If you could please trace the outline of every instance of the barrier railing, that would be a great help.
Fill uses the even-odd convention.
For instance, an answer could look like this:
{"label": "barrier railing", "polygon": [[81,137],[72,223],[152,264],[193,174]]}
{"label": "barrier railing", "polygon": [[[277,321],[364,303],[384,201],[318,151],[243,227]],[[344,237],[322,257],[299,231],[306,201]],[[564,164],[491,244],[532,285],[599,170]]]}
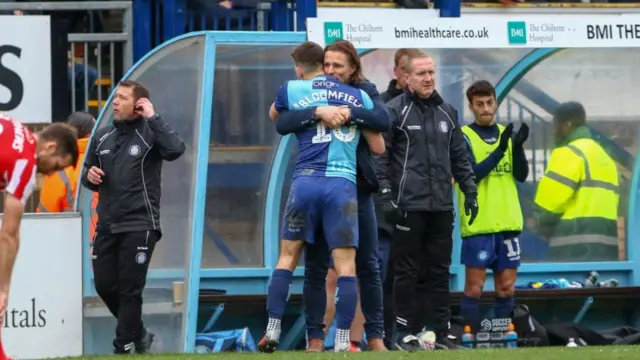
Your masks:
{"label": "barrier railing", "polygon": [[134,9],[135,42],[134,59],[139,59],[156,46],[175,37],[192,31],[207,30],[260,31],[302,31],[306,29],[304,20],[309,17],[316,17],[316,0],[293,0],[255,1],[255,6],[249,6],[241,8],[236,7],[228,8],[221,5],[222,1],[193,1],[188,3],[184,0],[140,0],[133,3]]}
{"label": "barrier railing", "polygon": [[[69,46],[68,53],[69,81],[71,106],[72,110],[90,111],[96,114],[100,111],[113,86],[123,74],[133,63],[133,28],[132,5],[130,1],[85,1],[81,2],[40,2],[18,3],[0,3],[0,11],[15,10],[20,10],[26,14],[41,13],[49,13],[54,16],[61,11],[76,13],[81,12],[95,12],[106,11],[115,12],[120,11],[119,18],[121,30],[114,32],[92,33],[68,33],[68,40]],[[97,27],[92,25],[88,27],[90,31]]]}

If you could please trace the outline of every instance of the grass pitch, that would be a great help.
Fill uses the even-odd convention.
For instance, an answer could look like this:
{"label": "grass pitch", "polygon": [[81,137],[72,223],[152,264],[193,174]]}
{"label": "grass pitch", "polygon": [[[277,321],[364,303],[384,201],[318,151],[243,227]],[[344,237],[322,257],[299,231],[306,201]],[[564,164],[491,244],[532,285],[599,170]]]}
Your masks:
{"label": "grass pitch", "polygon": [[[190,354],[164,354],[137,356],[133,359],[148,360],[203,360],[207,358],[214,358],[224,360],[322,360],[343,359],[347,358],[369,360],[413,360],[433,358],[439,360],[624,360],[633,360],[640,359],[640,346],[617,346],[597,347],[589,347],[567,348],[562,347],[526,348],[510,350],[504,349],[489,349],[446,351],[440,351],[408,353],[398,351],[383,353],[364,352],[360,353],[334,353],[330,352],[311,354],[300,352],[278,352],[271,354],[247,353]],[[103,357],[97,356],[77,359],[98,360],[114,360],[113,356]]]}

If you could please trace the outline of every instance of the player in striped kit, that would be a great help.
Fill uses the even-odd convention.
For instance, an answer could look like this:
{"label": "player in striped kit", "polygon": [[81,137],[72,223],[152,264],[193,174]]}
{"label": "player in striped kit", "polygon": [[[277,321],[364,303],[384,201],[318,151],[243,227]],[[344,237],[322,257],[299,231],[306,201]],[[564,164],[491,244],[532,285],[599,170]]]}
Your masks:
{"label": "player in striped kit", "polygon": [[[20,122],[0,112],[0,191],[4,191],[4,205],[0,235],[0,328],[7,310],[10,284],[14,265],[18,252],[20,240],[20,225],[26,203],[36,186],[36,176],[38,172],[47,175],[61,170],[76,163],[78,158],[77,137],[76,130],[65,124],[60,123],[49,125],[37,134],[33,134]],[[8,359],[0,340],[0,360]]]}

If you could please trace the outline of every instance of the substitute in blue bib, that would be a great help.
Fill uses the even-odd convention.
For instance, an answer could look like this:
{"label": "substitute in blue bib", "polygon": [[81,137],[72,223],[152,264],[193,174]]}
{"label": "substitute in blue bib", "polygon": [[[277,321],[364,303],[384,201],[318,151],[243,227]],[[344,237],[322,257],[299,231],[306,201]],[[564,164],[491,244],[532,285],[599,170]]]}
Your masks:
{"label": "substitute in blue bib", "polygon": [[[259,349],[264,352],[274,352],[279,340],[280,323],[292,281],[292,273],[299,261],[304,243],[314,244],[316,231],[322,232],[333,257],[338,277],[338,289],[340,296],[336,303],[338,330],[336,334],[336,352],[349,350],[349,330],[354,317],[357,303],[357,282],[355,270],[355,257],[358,244],[358,216],[356,174],[356,151],[361,132],[356,126],[344,126],[344,120],[333,122],[321,122],[301,131],[295,133],[299,145],[297,161],[283,219],[281,240],[280,256],[270,283],[267,296],[267,306],[269,321],[264,338],[259,343]],[[324,50],[318,45],[308,41],[297,47],[292,54],[296,67],[296,73],[301,80],[286,82],[281,88],[275,101],[270,110],[271,120],[276,119],[280,110],[301,110],[311,107],[332,105],[372,109],[374,104],[365,92],[351,87],[323,74]],[[384,152],[384,141],[381,135],[363,131],[363,135],[374,152]]]}
{"label": "substitute in blue bib", "polygon": [[[474,83],[466,92],[470,109],[476,118],[473,123],[462,128],[471,157],[478,187],[478,206],[484,210],[472,223],[466,214],[460,213],[460,225],[462,240],[461,262],[465,265],[465,288],[461,303],[461,310],[467,324],[476,332],[481,313],[479,305],[486,277],[486,269],[493,269],[496,295],[495,317],[510,317],[513,310],[513,298],[518,268],[520,264],[520,246],[518,237],[523,228],[523,217],[516,182],[524,182],[528,175],[528,165],[523,146],[528,137],[528,127],[524,122],[512,140],[513,124],[505,126],[495,123],[497,104],[494,87],[487,81],[483,80]],[[464,206],[464,195],[458,188],[459,207]]]}

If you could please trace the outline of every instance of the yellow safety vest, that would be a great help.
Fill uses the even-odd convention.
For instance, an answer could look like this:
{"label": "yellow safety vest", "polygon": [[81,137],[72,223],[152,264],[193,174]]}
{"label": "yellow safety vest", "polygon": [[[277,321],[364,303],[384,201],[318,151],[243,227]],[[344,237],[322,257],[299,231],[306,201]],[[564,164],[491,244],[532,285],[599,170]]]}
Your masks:
{"label": "yellow safety vest", "polygon": [[554,225],[550,235],[550,247],[558,246],[596,244],[618,246],[617,224],[619,197],[618,169],[614,161],[599,144],[590,138],[583,137],[572,141],[567,145],[556,148],[551,154],[544,177],[540,180],[534,201],[539,208],[560,218]]}
{"label": "yellow safety vest", "polygon": [[[492,170],[490,174],[478,183],[478,203],[479,211],[477,217],[472,225],[468,224],[469,218],[464,211],[464,195],[457,186],[461,232],[462,237],[510,231],[523,231],[523,216],[520,204],[516,183],[513,177],[513,145],[510,139],[506,152],[496,167]],[[482,162],[498,147],[499,141],[488,145],[470,126],[463,126],[462,130],[469,141],[476,163]],[[498,124],[499,136],[504,130],[504,126]]]}

